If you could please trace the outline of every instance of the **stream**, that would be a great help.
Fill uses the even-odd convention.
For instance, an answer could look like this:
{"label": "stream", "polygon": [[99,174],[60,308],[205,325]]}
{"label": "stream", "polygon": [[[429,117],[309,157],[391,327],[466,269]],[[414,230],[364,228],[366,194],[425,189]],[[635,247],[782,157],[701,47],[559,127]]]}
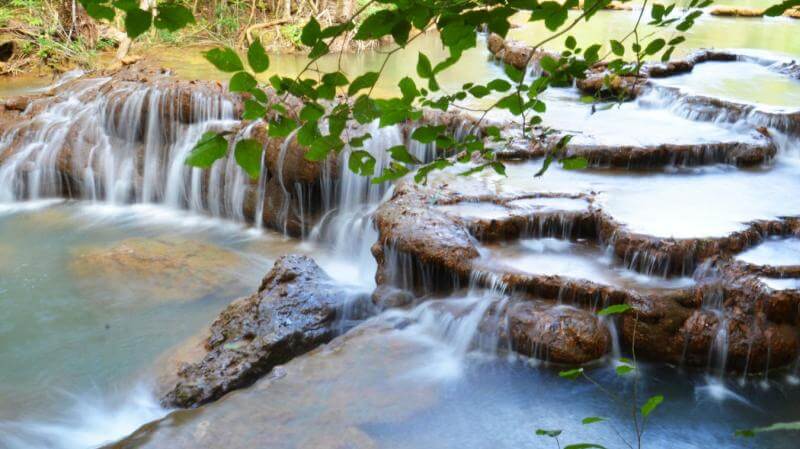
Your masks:
{"label": "stream", "polygon": [[[562,444],[589,442],[617,449],[636,438],[628,424],[631,407],[614,401],[589,382],[559,378],[560,365],[518,355],[496,334],[485,332],[486,318],[507,306],[515,293],[499,284],[483,285],[476,276],[449,293],[423,292],[406,308],[387,308],[330,342],[277,367],[255,383],[195,409],[174,410],[161,405],[156,389],[188,342],[197,341],[220,312],[234,300],[252,294],[275,261],[284,254],[308,254],[343,288],[369,294],[375,289],[378,266],[370,247],[380,238],[371,216],[394,193],[392,186],[375,186],[342,166],[321,175],[321,198],[273,173],[251,184],[232,160],[218,161],[207,176],[182,162],[204,131],[226,129],[246,138],[255,127],[241,126],[225,96],[193,96],[193,121],[170,109],[169,91],[129,86],[92,98],[108,79],[85,79],[75,72],[61,81],[70,85],[62,101],[36,114],[17,154],[2,157],[21,134],[0,135],[0,449],[181,448],[543,448],[556,447],[550,439],[535,435],[535,429],[562,429]],[[724,163],[676,164],[650,171],[604,166],[570,172],[554,165],[542,178],[533,178],[542,160],[509,162],[506,177],[486,171],[468,178],[457,176],[463,165],[431,175],[434,187],[502,199],[502,203],[474,201],[434,206],[444,215],[466,222],[504,219],[520,212],[579,214],[600,208],[631,234],[663,239],[719,239],[748,230],[752,222],[800,216],[800,132],[772,118],[800,110],[800,81],[779,74],[757,58],[784,61],[800,57],[799,21],[782,17],[761,19],[702,17],[676,56],[709,46],[739,50],[750,58],[700,64],[690,73],[655,80],[638,99],[592,114],[573,88],[548,89],[545,124],[575,134],[574,144],[604,146],[762,144],[758,127],[769,127],[776,155],[749,168]],[[660,393],[667,399],[647,424],[644,447],[657,449],[726,448],[788,449],[797,446],[795,433],[776,433],[749,440],[734,436],[735,430],[800,419],[800,360],[769,372],[726,374],[727,335],[718,335],[709,364],[701,368],[643,360],[636,390],[643,398]],[[478,242],[475,269],[490,274],[513,272],[589,281],[647,297],[695,287],[705,280],[704,266],[642,265],[613,255],[613,243],[533,232],[510,241]],[[502,65],[491,62],[484,35],[440,80],[445,91],[503,76]],[[800,266],[800,237],[771,236],[731,257],[737,263],[781,268]],[[389,94],[402,76],[412,76],[418,50],[439,61],[447,55],[431,33],[394,56],[376,90]],[[149,57],[186,80],[224,80],[196,51],[163,49]],[[622,356],[614,320],[603,320],[615,341],[607,355],[586,365],[586,372],[604,388],[629,396],[635,382],[614,375]],[[634,23],[639,11],[602,11],[575,35],[579,42],[607,39]],[[420,158],[430,160],[433,148],[408,142],[400,126],[374,130],[371,152],[404,143]],[[685,99],[699,96],[718,98],[748,107],[746,115],[701,111]],[[299,205],[263,212],[270,180],[280,178],[280,188],[300,198]],[[0,99],[44,90],[41,80],[2,81]],[[382,55],[368,52],[343,57],[346,73],[377,67]],[[269,75],[296,73],[304,61],[300,55],[273,55]],[[758,276],[771,291],[799,291],[800,278]],[[521,22],[508,37],[531,43],[545,28]],[[85,146],[64,157],[60,145],[77,134]],[[171,121],[142,112],[147,101],[151,110],[169,110]],[[618,423],[580,424],[593,415]],[[469,105],[484,106],[497,98],[490,95]],[[402,266],[390,266],[395,277],[404,277]],[[721,306],[703,304],[704,308],[721,314]],[[727,2],[761,7],[768,2]],[[81,190],[64,195],[64,188],[81,185]],[[279,147],[282,163],[291,147]]]}

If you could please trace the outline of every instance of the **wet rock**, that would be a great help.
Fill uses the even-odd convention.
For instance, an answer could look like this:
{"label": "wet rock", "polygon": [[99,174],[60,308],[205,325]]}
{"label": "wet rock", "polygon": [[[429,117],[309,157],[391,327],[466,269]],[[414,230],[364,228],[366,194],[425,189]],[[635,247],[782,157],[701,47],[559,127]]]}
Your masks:
{"label": "wet rock", "polygon": [[415,300],[415,296],[409,291],[389,285],[379,285],[372,294],[372,302],[380,309],[403,308],[412,305]]}
{"label": "wet rock", "polygon": [[68,267],[77,279],[78,284],[85,292],[99,300],[108,293],[108,285],[120,285],[115,294],[128,296],[133,304],[145,301],[166,301],[191,300],[204,297],[217,291],[237,285],[244,262],[237,254],[208,243],[177,238],[144,238],[134,237],[110,245],[97,247],[89,246],[74,250]]}
{"label": "wet rock", "polygon": [[710,8],[708,12],[711,16],[732,17],[748,17],[755,18],[764,16],[764,10],[759,8],[745,7],[738,7],[717,5]]}
{"label": "wet rock", "polygon": [[553,306],[531,301],[525,301],[510,305],[507,313],[508,319],[509,337],[513,348],[516,352],[556,363],[575,365],[586,363],[601,357],[609,351],[611,338],[607,326],[591,313],[580,309],[564,305]]}
{"label": "wet rock", "polygon": [[584,78],[575,80],[576,86],[582,93],[593,96],[600,99],[613,99],[628,100],[636,98],[639,95],[646,84],[647,80],[645,76],[625,75],[613,74],[609,72],[604,64],[597,64],[587,71]]}
{"label": "wet rock", "polygon": [[456,219],[427,206],[429,196],[411,180],[404,180],[397,184],[392,198],[386,202],[376,211],[374,219],[379,232],[379,241],[373,248],[373,252],[380,266],[377,280],[379,284],[386,282],[387,249],[412,256],[415,264],[436,267],[447,270],[459,277],[468,277],[472,260],[478,257],[478,252],[467,229]]}
{"label": "wet rock", "polygon": [[206,353],[201,361],[182,367],[178,373],[179,381],[163,398],[163,403],[170,406],[193,407],[219,398],[230,391],[250,385],[274,367],[333,339],[341,330],[337,325],[340,311],[353,297],[352,293],[335,284],[313,260],[307,257],[290,255],[280,258],[264,279],[256,294],[233,303],[221,313],[211,326],[210,335],[205,344]]}
{"label": "wet rock", "polygon": [[667,166],[693,166],[723,163],[740,166],[752,166],[762,164],[772,159],[778,151],[774,143],[770,138],[755,133],[752,142],[728,142],[689,144],[664,144],[648,146],[617,146],[578,144],[568,144],[565,156],[585,157],[589,162],[590,166],[597,167],[645,168],[655,168]]}
{"label": "wet rock", "polygon": [[539,49],[532,55],[533,49],[525,43],[509,39],[504,39],[500,36],[493,33],[487,38],[487,45],[494,58],[514,67],[519,70],[525,70],[528,65],[532,63],[538,65],[538,61],[545,56],[549,56],[555,59],[559,58],[558,54]]}

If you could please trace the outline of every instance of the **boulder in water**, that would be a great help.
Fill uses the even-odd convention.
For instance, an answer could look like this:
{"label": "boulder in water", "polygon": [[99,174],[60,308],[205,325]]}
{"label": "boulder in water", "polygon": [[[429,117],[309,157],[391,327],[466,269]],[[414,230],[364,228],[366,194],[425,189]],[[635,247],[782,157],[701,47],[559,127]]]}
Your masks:
{"label": "boulder in water", "polygon": [[508,335],[512,347],[516,352],[556,363],[575,365],[586,363],[601,357],[609,351],[611,338],[608,328],[594,315],[588,311],[565,305],[552,305],[531,301],[522,301],[510,305],[508,312]]}
{"label": "boulder in water", "polygon": [[274,367],[331,340],[342,330],[337,321],[344,307],[352,300],[365,299],[336,284],[313,260],[305,256],[289,255],[281,257],[263,280],[258,292],[249,297],[238,300],[226,308],[211,325],[210,334],[205,343],[206,353],[200,361],[182,366],[178,373],[178,381],[162,399],[165,406],[194,407],[217,399],[230,391],[250,385]]}

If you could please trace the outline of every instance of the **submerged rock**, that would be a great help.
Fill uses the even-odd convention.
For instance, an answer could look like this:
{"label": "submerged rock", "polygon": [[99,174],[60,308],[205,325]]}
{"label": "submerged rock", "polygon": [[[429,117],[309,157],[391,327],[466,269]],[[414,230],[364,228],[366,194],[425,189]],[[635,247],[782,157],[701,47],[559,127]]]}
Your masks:
{"label": "submerged rock", "polygon": [[129,296],[134,304],[143,301],[169,301],[197,299],[237,284],[245,261],[236,253],[205,242],[175,238],[152,238],[134,237],[106,246],[89,246],[75,249],[68,266],[81,288],[90,295],[99,299],[109,294],[109,285],[119,286],[115,293]]}
{"label": "submerged rock", "polygon": [[210,334],[205,343],[206,353],[200,361],[180,367],[178,381],[161,400],[166,406],[194,407],[214,400],[233,390],[248,386],[270,371],[274,367],[329,341],[343,330],[338,323],[342,310],[349,302],[360,299],[369,300],[353,293],[338,285],[311,259],[305,256],[282,256],[263,280],[257,294],[238,300],[227,307],[211,325]]}

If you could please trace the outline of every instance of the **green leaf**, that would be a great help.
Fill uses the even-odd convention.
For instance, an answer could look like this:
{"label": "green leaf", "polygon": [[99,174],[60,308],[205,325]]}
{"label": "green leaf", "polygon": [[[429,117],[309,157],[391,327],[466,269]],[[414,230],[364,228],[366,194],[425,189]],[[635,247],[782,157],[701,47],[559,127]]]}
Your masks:
{"label": "green leaf", "polygon": [[538,436],[545,436],[549,437],[554,438],[562,434],[562,430],[555,430],[537,429],[534,433]]}
{"label": "green leaf", "polygon": [[104,1],[92,0],[80,0],[81,3],[89,16],[97,20],[106,20],[110,22],[114,20],[116,13],[113,7],[106,5]]}
{"label": "green leaf", "polygon": [[565,43],[566,48],[571,49],[569,50],[574,50],[577,45],[577,40],[571,35],[566,38]]}
{"label": "green leaf", "polygon": [[336,87],[343,86],[348,84],[348,80],[345,75],[341,72],[337,71],[338,72],[327,73],[323,75],[322,80],[323,84],[330,85]]}
{"label": "green leaf", "polygon": [[366,134],[356,137],[351,137],[348,143],[349,146],[354,148],[358,147],[362,147],[364,144],[364,142],[372,137],[370,133],[364,133]]}
{"label": "green leaf", "polygon": [[641,410],[641,414],[645,417],[649,416],[664,400],[664,395],[655,395],[657,396],[650,397],[642,407]]}
{"label": "green leaf", "polygon": [[607,421],[607,418],[601,417],[587,417],[582,420],[582,424],[587,425],[600,422]]}
{"label": "green leaf", "polygon": [[377,81],[379,76],[378,72],[368,72],[353,80],[348,89],[348,95],[352,96],[359,91],[363,89],[368,89],[373,87]]}
{"label": "green leaf", "polygon": [[412,139],[424,144],[432,143],[437,137],[441,133],[445,130],[445,126],[441,125],[437,126],[430,125],[426,125],[415,129],[411,136]]}
{"label": "green leaf", "polygon": [[766,432],[783,431],[800,431],[800,421],[795,422],[775,423],[768,426],[750,429],[740,430],[735,431],[736,436],[753,437],[757,434]]}
{"label": "green leaf", "polygon": [[316,103],[307,103],[301,110],[300,115],[300,119],[306,122],[315,122],[324,115],[325,109],[320,105]]}
{"label": "green leaf", "polygon": [[261,169],[263,148],[261,143],[252,139],[245,139],[237,142],[234,151],[234,156],[237,163],[252,179],[258,179]]}
{"label": "green leaf", "polygon": [[490,89],[495,91],[502,92],[508,91],[511,87],[510,83],[504,80],[500,79],[494,79],[485,86]]}
{"label": "green leaf", "polygon": [[242,117],[245,120],[256,120],[266,116],[267,110],[262,104],[255,100],[249,99],[244,102],[244,111]]}
{"label": "green leaf", "polygon": [[615,368],[615,370],[617,375],[622,376],[623,376],[630,373],[634,371],[634,367],[633,367],[629,365],[620,365]]}
{"label": "green leaf", "polygon": [[413,80],[408,77],[403,77],[398,84],[402,94],[404,103],[411,104],[415,98],[419,96],[420,94]]}
{"label": "green leaf", "polygon": [[559,28],[566,22],[570,5],[566,3],[562,5],[554,1],[546,1],[539,4],[539,7],[534,7],[529,21],[535,21],[542,20],[545,22],[545,26],[551,31],[555,31]]}
{"label": "green leaf", "polygon": [[247,56],[249,65],[255,73],[261,73],[265,71],[269,68],[270,62],[269,58],[264,48],[259,39],[256,39],[248,48]]}
{"label": "green leaf", "polygon": [[320,40],[314,45],[308,55],[309,59],[316,59],[329,53],[330,49],[328,45],[324,42]]}
{"label": "green leaf", "polygon": [[[589,163],[587,159],[583,157],[574,156],[562,159],[561,160],[562,167],[566,170],[577,170],[584,169],[588,167]],[[542,111],[536,111],[539,112],[544,112]]]}
{"label": "green leaf", "polygon": [[491,90],[487,87],[481,85],[477,85],[469,89],[469,93],[476,98],[481,98],[486,96],[490,94]]}
{"label": "green leaf", "polygon": [[385,9],[381,9],[367,17],[361,24],[353,39],[356,40],[365,40],[378,39],[391,33],[392,29],[401,18],[396,11]]}
{"label": "green leaf", "polygon": [[600,445],[589,443],[580,443],[576,444],[573,444],[565,446],[564,449],[606,449],[605,447]]}
{"label": "green leaf", "polygon": [[392,147],[387,150],[395,161],[401,162],[409,164],[417,164],[422,163],[417,158],[408,152],[407,148],[403,145],[399,145]]}
{"label": "green leaf", "polygon": [[625,304],[617,304],[605,308],[599,311],[598,314],[600,316],[605,316],[617,314],[622,314],[632,309],[631,305]]}
{"label": "green leaf", "polygon": [[244,70],[243,64],[235,51],[227,47],[222,48],[215,48],[202,53],[205,59],[212,63],[218,70],[229,73],[234,72],[238,72]]}
{"label": "green leaf", "polygon": [[321,27],[313,15],[308,22],[303,28],[301,34],[300,39],[303,44],[309,47],[314,46],[319,39],[321,34]]}
{"label": "green leaf", "polygon": [[220,134],[210,131],[203,134],[200,140],[191,151],[185,160],[185,164],[195,167],[204,168],[208,168],[217,160],[225,156],[228,148],[228,141]]}
{"label": "green leaf", "polygon": [[318,122],[308,122],[299,128],[297,135],[297,142],[301,145],[305,146],[309,146],[317,139],[321,136],[318,126]]}
{"label": "green leaf", "polygon": [[516,83],[520,83],[524,77],[524,73],[520,70],[516,69],[516,68],[509,64],[504,64],[504,70],[506,74],[510,79]]}
{"label": "green leaf", "polygon": [[783,2],[779,4],[773,5],[766,9],[764,15],[773,17],[782,15],[785,11],[793,7],[800,6],[800,0],[789,0]]}
{"label": "green leaf", "polygon": [[144,33],[150,28],[152,21],[152,15],[149,11],[145,11],[137,8],[127,12],[124,21],[127,35],[132,39],[134,39]]}
{"label": "green leaf", "polygon": [[645,49],[645,53],[648,55],[654,55],[660,51],[664,47],[666,43],[664,39],[658,38],[651,41],[650,42]]}
{"label": "green leaf", "polygon": [[[112,2],[113,6],[126,12],[135,9],[139,9],[139,1],[135,0],[117,0]],[[106,3],[106,0],[95,0],[89,2],[99,4]],[[82,4],[86,2],[81,1]]]}
{"label": "green leaf", "polygon": [[594,44],[587,48],[584,52],[584,59],[588,66],[594,64],[600,60],[599,52],[602,46],[599,44]]}
{"label": "green leaf", "polygon": [[368,152],[363,150],[352,151],[349,158],[348,166],[351,171],[362,176],[373,176],[376,162],[375,158]]}
{"label": "green leaf", "polygon": [[253,88],[248,91],[254,98],[260,102],[265,103],[269,100],[268,99],[267,95],[264,90],[257,88]]}
{"label": "green leaf", "polygon": [[433,77],[433,72],[431,64],[429,59],[424,53],[420,52],[418,56],[418,60],[416,69],[419,76],[426,79]]}
{"label": "green leaf", "polygon": [[416,173],[414,177],[415,182],[420,183],[426,183],[429,173],[435,170],[441,170],[450,166],[454,164],[450,160],[444,159],[438,159],[419,168]]}
{"label": "green leaf", "polygon": [[372,184],[379,184],[388,181],[392,181],[400,178],[404,176],[409,173],[409,169],[405,165],[392,162],[390,166],[383,171],[379,177],[375,177],[371,180]]}
{"label": "green leaf", "polygon": [[625,49],[621,42],[620,42],[616,40],[611,40],[610,43],[613,54],[620,57],[624,55],[625,51]]}
{"label": "green leaf", "polygon": [[559,376],[567,379],[574,380],[576,379],[583,374],[584,370],[583,368],[576,368],[574,369],[566,370],[559,372]]}
{"label": "green leaf", "polygon": [[405,46],[408,41],[408,39],[412,26],[411,22],[407,20],[399,20],[391,29],[391,34],[397,44],[401,46]]}
{"label": "green leaf", "polygon": [[277,118],[270,120],[269,124],[268,135],[271,137],[286,137],[298,126],[296,121],[285,116],[282,115]]}
{"label": "green leaf", "polygon": [[157,7],[157,14],[154,23],[155,27],[159,29],[165,29],[171,32],[177,31],[185,27],[189,24],[195,23],[195,19],[191,11],[184,6],[173,2],[166,2],[164,3],[159,3]]}
{"label": "green leaf", "polygon": [[337,136],[326,135],[328,136],[321,136],[312,143],[305,155],[306,159],[313,162],[318,162],[326,159],[329,154],[334,151],[337,152],[344,147],[344,142]]}
{"label": "green leaf", "polygon": [[232,76],[229,82],[229,92],[248,92],[255,88],[258,84],[256,80],[253,76],[246,72],[242,71],[237,73]]}

